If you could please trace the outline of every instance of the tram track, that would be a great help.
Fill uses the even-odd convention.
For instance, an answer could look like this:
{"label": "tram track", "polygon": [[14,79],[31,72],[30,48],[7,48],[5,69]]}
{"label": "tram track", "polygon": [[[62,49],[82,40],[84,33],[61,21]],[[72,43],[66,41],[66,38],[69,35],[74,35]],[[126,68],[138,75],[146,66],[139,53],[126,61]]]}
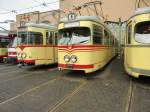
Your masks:
{"label": "tram track", "polygon": [[57,78],[55,78],[51,80],[42,84],[28,90],[20,94],[16,95],[16,96],[9,99],[0,103],[0,106],[6,103],[16,99],[19,97],[24,95],[30,92],[42,87],[50,83],[54,83],[52,82],[56,81]]}
{"label": "tram track", "polygon": [[[29,75],[24,75],[24,76],[17,77],[13,79],[7,80],[8,81],[8,83],[6,81],[0,83],[2,87],[0,88],[2,90],[3,89],[3,86],[5,87],[5,85],[9,84],[11,80],[14,82],[11,82],[11,83],[13,83],[12,88],[14,88],[15,87],[15,91],[17,92],[15,96],[13,94],[11,95],[12,92],[13,92],[13,90],[9,90],[7,91],[7,89],[9,89],[10,87],[8,86],[8,87],[6,87],[6,89],[5,89],[6,91],[4,91],[3,93],[7,93],[9,96],[6,95],[6,96],[2,94],[2,96],[0,96],[0,98],[1,100],[0,100],[1,103],[0,104],[3,102],[7,101],[7,100],[10,101],[9,99],[12,99],[12,100],[17,97],[18,98],[20,96],[32,90],[34,90],[34,88],[38,88],[38,87],[41,87],[41,85],[45,84],[44,84],[49,82],[49,80],[52,80],[56,78],[56,79],[62,75],[58,75],[59,73],[56,72],[55,70],[53,71],[55,73],[51,74],[52,76],[48,79],[46,77],[49,77],[49,76],[47,76],[48,74],[47,74],[47,71],[45,72],[46,73],[46,75],[44,75],[45,78],[42,79],[42,81],[39,80],[37,81],[37,78],[36,77],[37,77],[37,73],[35,73],[33,74],[33,73],[30,73]],[[35,75],[36,74],[36,76],[35,77],[36,79],[33,80],[33,83],[30,82],[27,86],[25,82],[21,87],[22,89],[20,89],[20,87],[16,85],[17,83],[16,84],[14,83],[15,82],[17,81],[18,82],[17,80],[20,80],[21,79],[21,80],[26,80],[26,81],[29,81],[28,79],[30,79],[30,81],[33,79],[30,79],[30,77],[32,77],[32,75]],[[41,73],[38,73],[38,77],[40,76]],[[29,89],[26,90],[24,90],[24,88],[29,88]],[[25,79],[25,78],[22,77],[29,77]],[[32,84],[31,87],[30,87],[30,83]],[[55,76],[55,74],[58,74]],[[41,78],[43,75],[41,75]],[[32,88],[32,89],[30,89],[30,88]],[[15,80],[16,79],[16,81]],[[3,84],[3,83],[5,83]],[[12,91],[12,92],[11,92]],[[18,94],[19,93],[19,94]]]}
{"label": "tram track", "polygon": [[53,108],[49,108],[47,112],[56,112],[57,110],[58,109],[62,106],[66,104],[70,99],[71,101],[71,98],[79,92],[87,83],[87,81],[83,80],[80,82],[81,84],[77,86],[74,90],[70,91],[69,94],[68,94],[65,96],[55,104]]}
{"label": "tram track", "polygon": [[[16,70],[16,71],[14,71],[15,73],[9,72],[10,74],[6,73],[6,74],[3,74],[3,76],[5,75],[7,77],[7,76],[12,76],[12,78],[6,80],[0,81],[0,84],[8,81],[15,80],[15,79],[19,79],[24,77],[30,76],[38,73],[39,74],[39,71],[32,71],[32,72],[31,71],[21,71],[21,72],[19,72]],[[44,70],[43,71],[42,70],[40,71],[41,72],[43,73],[43,72],[49,72]],[[51,70],[51,72],[53,72],[56,71],[56,69]],[[0,75],[0,78],[2,78],[2,76]],[[14,75],[16,75],[16,77]],[[22,75],[22,74],[24,74]],[[17,72],[16,72],[17,71]],[[15,73],[16,73],[16,74]],[[14,75],[13,74],[14,74]],[[12,75],[13,75],[13,76]]]}
{"label": "tram track", "polygon": [[6,69],[0,69],[1,72],[0,73],[1,76],[4,72],[5,73],[16,70],[18,68],[10,68]]}
{"label": "tram track", "polygon": [[134,87],[133,80],[130,76],[130,80],[129,84],[130,82],[127,96],[126,105],[125,112],[131,112],[132,108],[131,110],[132,106],[133,100],[134,91]]}
{"label": "tram track", "polygon": [[[65,76],[65,73],[61,74],[56,72],[56,70],[54,70],[53,73],[52,79],[51,79],[48,81],[43,82],[40,84],[34,87],[23,92],[19,94],[16,94],[16,96],[8,98],[7,100],[3,101],[0,102],[0,106],[3,104],[8,103],[6,102],[12,101],[18,98],[19,97],[23,96],[24,95],[37,89],[41,88],[46,85],[56,81],[56,80],[60,79]],[[28,75],[24,76],[18,78],[20,78],[33,75],[35,74],[31,73],[29,74],[31,75]],[[3,100],[3,98],[1,95],[0,98],[2,98]],[[47,70],[46,73],[48,72]],[[56,73],[56,77],[55,75]],[[8,81],[10,81],[9,79]]]}

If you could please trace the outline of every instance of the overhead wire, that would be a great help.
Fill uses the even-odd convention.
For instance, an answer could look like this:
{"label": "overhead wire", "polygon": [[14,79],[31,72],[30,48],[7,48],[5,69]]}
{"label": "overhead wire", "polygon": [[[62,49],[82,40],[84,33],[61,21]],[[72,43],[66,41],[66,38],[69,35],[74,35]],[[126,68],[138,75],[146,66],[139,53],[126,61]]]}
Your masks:
{"label": "overhead wire", "polygon": [[52,4],[60,2],[57,0],[58,1],[48,2],[43,3],[36,1],[38,0],[33,0],[34,2],[38,2],[40,4],[38,5],[26,8],[14,10],[12,10],[5,12],[1,12],[0,14],[5,14],[14,13],[18,13],[20,11],[24,11],[30,9],[36,8],[37,7],[42,6],[50,8],[51,7],[46,6]]}

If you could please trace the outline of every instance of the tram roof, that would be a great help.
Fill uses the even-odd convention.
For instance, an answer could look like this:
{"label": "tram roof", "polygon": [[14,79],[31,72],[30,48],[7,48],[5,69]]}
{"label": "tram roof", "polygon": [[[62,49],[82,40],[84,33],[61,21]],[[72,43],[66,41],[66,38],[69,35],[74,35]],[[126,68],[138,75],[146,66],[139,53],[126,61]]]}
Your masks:
{"label": "tram roof", "polygon": [[77,16],[77,18],[75,20],[71,21],[70,22],[66,16],[66,18],[62,18],[60,21],[60,23],[64,23],[63,22],[65,23],[77,21],[93,21],[98,23],[104,26],[107,30],[113,34],[111,30],[107,27],[103,20],[96,16]]}
{"label": "tram roof", "polygon": [[136,10],[133,15],[132,17],[138,15],[148,13],[150,13],[150,7],[146,7],[144,8],[140,8],[136,9]]}
{"label": "tram roof", "polygon": [[39,28],[52,29],[56,29],[57,28],[56,25],[49,24],[41,23],[38,24],[34,23],[26,23],[25,26],[28,27],[35,27]]}
{"label": "tram roof", "polygon": [[68,18],[63,18],[60,20],[60,24],[62,22],[66,22],[67,24],[67,22],[80,21],[92,21],[103,24],[102,18],[101,20],[99,17],[95,16],[77,16],[77,18],[75,20],[69,21]]}

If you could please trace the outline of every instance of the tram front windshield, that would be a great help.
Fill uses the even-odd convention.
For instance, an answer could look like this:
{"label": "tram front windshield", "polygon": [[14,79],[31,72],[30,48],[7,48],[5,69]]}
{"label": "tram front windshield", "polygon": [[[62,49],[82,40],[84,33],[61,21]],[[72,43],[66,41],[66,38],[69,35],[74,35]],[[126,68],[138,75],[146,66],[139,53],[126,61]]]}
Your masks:
{"label": "tram front windshield", "polygon": [[144,22],[138,23],[135,27],[135,40],[140,43],[150,43],[150,21],[146,21],[148,22]]}
{"label": "tram front windshield", "polygon": [[19,32],[18,35],[18,44],[21,45],[36,45],[43,44],[43,38],[41,33],[37,32]]}
{"label": "tram front windshield", "polygon": [[4,47],[4,48],[8,46],[9,42],[9,38],[3,37],[1,37],[0,40],[0,47]]}
{"label": "tram front windshield", "polygon": [[68,28],[59,30],[59,36],[60,38],[58,42],[59,45],[74,45],[83,44],[87,44],[90,40],[90,34],[91,36],[90,31],[90,29],[86,27],[76,27],[72,28]]}

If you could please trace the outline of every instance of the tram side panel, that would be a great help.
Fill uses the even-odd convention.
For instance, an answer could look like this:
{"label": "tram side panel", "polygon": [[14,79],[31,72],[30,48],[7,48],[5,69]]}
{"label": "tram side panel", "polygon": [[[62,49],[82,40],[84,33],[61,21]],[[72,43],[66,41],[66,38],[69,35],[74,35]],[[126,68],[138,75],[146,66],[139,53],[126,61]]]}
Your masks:
{"label": "tram side panel", "polygon": [[7,48],[0,48],[0,61],[3,61],[3,58],[6,57],[7,57],[7,52],[8,52]]}
{"label": "tram side panel", "polygon": [[[150,76],[150,58],[150,50],[149,43],[150,43],[148,35],[150,34],[150,30],[149,29],[150,25],[149,14],[141,14],[133,17],[128,21],[127,28],[127,35],[125,41],[125,49],[124,53],[125,57],[124,62],[125,68],[127,73],[132,76],[138,78],[140,75],[145,76]],[[147,37],[146,38],[146,39],[143,38]]]}

